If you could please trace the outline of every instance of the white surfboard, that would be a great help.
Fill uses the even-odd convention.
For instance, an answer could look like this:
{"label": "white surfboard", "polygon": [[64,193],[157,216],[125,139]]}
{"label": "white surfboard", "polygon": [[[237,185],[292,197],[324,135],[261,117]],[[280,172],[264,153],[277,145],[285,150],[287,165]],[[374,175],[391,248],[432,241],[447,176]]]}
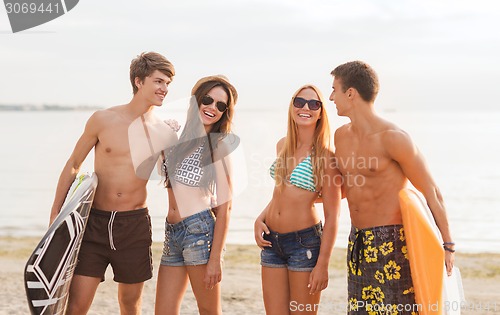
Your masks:
{"label": "white surfboard", "polygon": [[78,254],[97,185],[97,175],[80,175],[74,182],[70,189],[60,212],[35,249],[26,264],[24,277],[26,293],[31,314],[42,314],[47,315],[64,314],[65,310],[71,281],[77,260]]}

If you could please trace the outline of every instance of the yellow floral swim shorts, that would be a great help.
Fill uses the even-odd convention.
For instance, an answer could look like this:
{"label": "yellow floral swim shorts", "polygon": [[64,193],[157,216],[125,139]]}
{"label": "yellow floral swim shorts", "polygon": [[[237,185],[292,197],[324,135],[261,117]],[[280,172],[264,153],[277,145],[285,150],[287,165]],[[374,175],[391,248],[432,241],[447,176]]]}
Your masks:
{"label": "yellow floral swim shorts", "polygon": [[389,225],[363,229],[352,227],[349,237],[347,260],[348,272],[348,314],[361,314],[376,315],[385,314],[389,315],[406,314],[411,315],[418,314],[419,308],[415,300],[404,232],[402,225]]}

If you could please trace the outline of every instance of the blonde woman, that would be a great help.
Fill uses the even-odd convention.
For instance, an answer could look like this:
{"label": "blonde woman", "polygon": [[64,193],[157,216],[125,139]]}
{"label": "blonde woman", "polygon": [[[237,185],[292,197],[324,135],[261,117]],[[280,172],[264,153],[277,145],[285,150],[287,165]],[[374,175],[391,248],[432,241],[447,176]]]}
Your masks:
{"label": "blonde woman", "polygon": [[[316,314],[319,306],[320,294],[328,285],[328,265],[336,238],[341,196],[341,178],[336,166],[334,157],[330,147],[330,128],[326,111],[323,107],[324,102],[321,93],[317,87],[310,85],[304,85],[295,92],[289,106],[287,136],[277,142],[277,158],[269,170],[276,183],[271,200],[256,220],[254,228],[256,243],[261,248],[262,284],[266,313],[274,315],[300,313]],[[315,208],[315,202],[321,194],[325,221],[323,225]]]}

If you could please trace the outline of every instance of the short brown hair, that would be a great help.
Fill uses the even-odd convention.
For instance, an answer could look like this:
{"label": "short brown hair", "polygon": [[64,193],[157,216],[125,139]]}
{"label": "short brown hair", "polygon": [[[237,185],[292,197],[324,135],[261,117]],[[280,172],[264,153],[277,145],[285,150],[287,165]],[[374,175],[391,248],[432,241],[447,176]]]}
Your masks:
{"label": "short brown hair", "polygon": [[376,73],[367,63],[360,61],[351,61],[338,66],[330,74],[341,80],[342,84],[343,92],[352,87],[356,89],[364,101],[373,102],[375,99],[379,91],[379,81]]}
{"label": "short brown hair", "polygon": [[155,70],[158,70],[164,74],[171,78],[175,75],[175,71],[174,67],[171,62],[162,55],[158,53],[154,52],[143,52],[134,59],[132,61],[130,67],[130,79],[133,89],[133,93],[136,94],[138,90],[137,86],[135,84],[135,78],[138,77],[142,82],[147,77],[151,75]]}

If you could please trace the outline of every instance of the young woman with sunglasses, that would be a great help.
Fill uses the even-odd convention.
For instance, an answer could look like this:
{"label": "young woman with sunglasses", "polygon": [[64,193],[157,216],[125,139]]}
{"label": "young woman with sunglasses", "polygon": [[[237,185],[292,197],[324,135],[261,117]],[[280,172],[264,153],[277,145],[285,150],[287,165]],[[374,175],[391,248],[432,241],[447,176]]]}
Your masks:
{"label": "young woman with sunglasses", "polygon": [[[289,106],[287,135],[277,143],[277,158],[270,168],[270,175],[276,180],[272,199],[256,220],[254,228],[256,243],[261,248],[262,284],[266,313],[275,315],[300,313],[305,314],[317,314],[321,291],[328,286],[328,265],[336,237],[341,196],[341,181],[330,146],[330,128],[326,111],[323,107],[323,98],[317,87],[310,85],[305,85],[298,89],[293,96]],[[315,203],[321,194],[325,221],[323,226],[315,208]]]}
{"label": "young woman with sunglasses", "polygon": [[166,223],[164,248],[158,275],[155,314],[180,314],[181,303],[189,281],[196,299],[200,314],[222,314],[220,284],[222,277],[222,264],[224,247],[229,221],[231,193],[231,181],[227,156],[231,149],[226,144],[225,139],[232,137],[230,133],[235,104],[237,100],[237,92],[233,85],[223,76],[211,76],[200,79],[192,89],[192,99],[185,126],[176,146],[166,151],[163,165],[166,176],[165,182],[168,192],[169,207]]}

